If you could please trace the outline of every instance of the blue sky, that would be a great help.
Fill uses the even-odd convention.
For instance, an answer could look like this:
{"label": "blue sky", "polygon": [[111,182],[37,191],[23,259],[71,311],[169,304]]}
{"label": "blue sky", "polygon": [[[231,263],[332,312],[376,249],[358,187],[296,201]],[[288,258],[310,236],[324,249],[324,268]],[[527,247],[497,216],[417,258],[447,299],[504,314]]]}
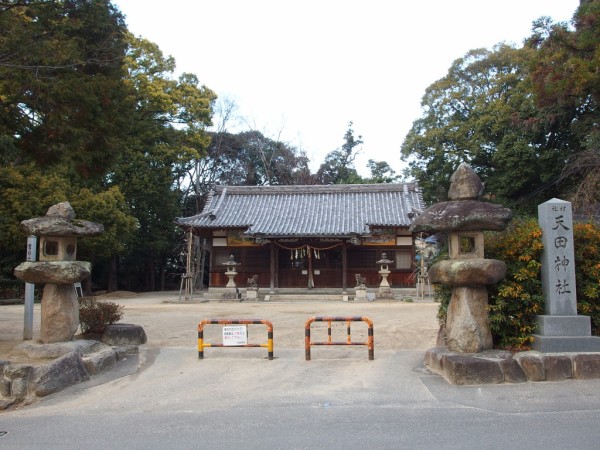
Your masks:
{"label": "blue sky", "polygon": [[349,122],[354,122],[355,136],[361,135],[364,143],[355,164],[359,173],[368,176],[367,159],[386,160],[398,173],[403,168],[398,151],[413,122],[421,115],[420,100],[429,85],[445,75],[452,62],[474,48],[489,48],[500,42],[520,44],[530,34],[532,20],[548,15],[556,21],[569,21],[579,4],[579,0],[431,0],[427,1],[359,0],[163,0],[112,0],[125,15],[130,31],[157,43],[164,53],[175,57],[178,72],[191,72],[223,99],[233,100],[238,106],[236,119],[228,122],[229,131],[255,129],[274,139],[280,139],[305,151],[316,169],[327,153],[340,147]]}

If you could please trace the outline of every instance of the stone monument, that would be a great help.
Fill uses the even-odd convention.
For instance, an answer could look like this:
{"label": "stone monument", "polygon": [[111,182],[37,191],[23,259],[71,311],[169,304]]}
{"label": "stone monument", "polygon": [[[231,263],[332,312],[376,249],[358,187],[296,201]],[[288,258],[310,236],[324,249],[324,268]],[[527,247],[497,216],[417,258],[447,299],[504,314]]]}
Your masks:
{"label": "stone monument", "polygon": [[366,278],[359,274],[355,274],[356,285],[355,288],[355,296],[354,301],[356,302],[367,301],[367,293]]}
{"label": "stone monument", "polygon": [[450,259],[437,262],[429,270],[430,282],[436,284],[444,284],[452,286],[452,294],[447,313],[446,330],[446,343],[450,351],[461,353],[475,353],[490,349],[493,345],[488,316],[488,300],[487,285],[495,284],[505,277],[506,267],[503,261],[484,258],[484,247],[483,230],[502,231],[513,217],[510,209],[479,200],[483,190],[483,183],[469,165],[462,163],[450,178],[451,184],[448,194],[449,201],[437,203],[425,210],[413,223],[410,228],[412,232],[425,232],[430,233],[449,232],[449,253]]}
{"label": "stone monument", "polygon": [[259,292],[258,281],[259,275],[253,275],[252,277],[248,279],[248,286],[246,289],[246,299],[249,300],[257,300],[258,298],[258,290]]}
{"label": "stone monument", "polygon": [[91,272],[91,262],[76,261],[77,237],[94,236],[104,232],[104,226],[97,223],[75,219],[75,213],[68,201],[49,207],[46,216],[27,220],[21,222],[21,229],[29,235],[39,236],[39,261],[30,261],[22,263],[16,267],[14,273],[17,278],[32,284],[45,284],[41,305],[41,342],[46,343],[71,341],[79,325],[79,303],[73,284],[87,278]]}
{"label": "stone monument", "polygon": [[538,326],[538,333],[534,335],[533,349],[542,352],[567,352],[590,351],[600,352],[600,337],[591,337],[591,317],[577,315],[575,263],[572,215],[571,203],[555,198],[538,206],[538,220],[542,233],[543,251],[541,265],[542,290],[545,300],[545,314],[537,316]]}

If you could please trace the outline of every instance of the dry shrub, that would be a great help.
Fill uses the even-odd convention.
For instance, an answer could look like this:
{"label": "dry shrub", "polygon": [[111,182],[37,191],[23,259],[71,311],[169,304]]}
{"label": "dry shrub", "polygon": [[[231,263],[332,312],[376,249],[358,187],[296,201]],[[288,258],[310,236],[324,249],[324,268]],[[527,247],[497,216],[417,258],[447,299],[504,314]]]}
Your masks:
{"label": "dry shrub", "polygon": [[107,325],[117,322],[123,317],[123,307],[115,303],[106,301],[99,301],[93,298],[88,297],[84,297],[79,300],[80,305],[79,316],[81,329],[83,334],[102,334]]}

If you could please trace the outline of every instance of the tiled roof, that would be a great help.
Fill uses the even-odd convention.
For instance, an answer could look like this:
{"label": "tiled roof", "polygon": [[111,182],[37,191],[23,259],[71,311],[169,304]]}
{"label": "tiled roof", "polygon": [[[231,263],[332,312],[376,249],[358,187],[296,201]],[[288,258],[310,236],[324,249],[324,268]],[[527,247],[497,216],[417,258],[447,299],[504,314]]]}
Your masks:
{"label": "tiled roof", "polygon": [[396,184],[282,186],[218,186],[211,193],[202,213],[191,217],[177,219],[176,223],[183,228],[214,229],[248,228],[245,234],[250,235],[262,234],[266,237],[282,237],[286,236],[305,237],[336,237],[349,236],[353,234],[368,235],[371,227],[408,227],[412,221],[412,210],[424,210],[421,192],[416,183]]}

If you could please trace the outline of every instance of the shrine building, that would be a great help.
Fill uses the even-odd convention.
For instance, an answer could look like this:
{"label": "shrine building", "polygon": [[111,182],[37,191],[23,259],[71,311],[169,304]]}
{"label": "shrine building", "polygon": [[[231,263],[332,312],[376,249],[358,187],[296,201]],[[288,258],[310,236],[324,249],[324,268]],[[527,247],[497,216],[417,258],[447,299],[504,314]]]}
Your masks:
{"label": "shrine building", "polygon": [[368,287],[378,287],[380,280],[378,262],[384,253],[391,262],[388,280],[392,287],[414,287],[414,240],[409,228],[417,213],[425,209],[420,189],[416,183],[400,184],[248,186],[216,186],[209,196],[202,212],[192,217],[179,218],[175,221],[180,227],[208,240],[210,251],[210,267],[209,288],[223,288],[229,280],[225,274],[231,254],[237,264],[236,286],[247,286],[247,280],[255,276],[259,287],[274,292],[287,288],[304,289],[319,288],[338,289],[343,292],[349,287],[354,287],[356,274],[363,275]]}

